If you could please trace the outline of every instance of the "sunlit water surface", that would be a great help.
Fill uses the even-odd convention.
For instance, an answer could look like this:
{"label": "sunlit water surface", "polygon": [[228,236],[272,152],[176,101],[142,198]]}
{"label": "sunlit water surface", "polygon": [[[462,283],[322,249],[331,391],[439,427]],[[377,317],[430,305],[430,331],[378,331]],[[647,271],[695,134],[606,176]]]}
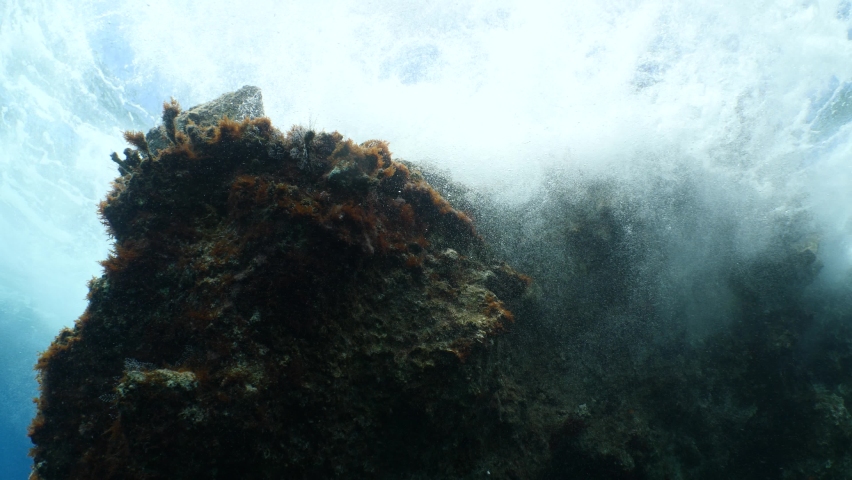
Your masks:
{"label": "sunlit water surface", "polygon": [[395,156],[448,169],[456,180],[496,192],[509,202],[535,198],[542,183],[555,171],[578,177],[612,176],[654,196],[645,179],[687,176],[708,202],[718,201],[720,215],[731,216],[744,244],[761,242],[770,216],[802,211],[817,224],[824,281],[844,280],[852,257],[852,136],[852,8],[848,0],[691,1],[517,2],[449,2],[342,1],[287,4],[260,0],[244,6],[231,1],[87,1],[3,0],[0,6],[0,362],[0,478],[24,478],[29,470],[27,425],[34,411],[30,399],[37,394],[31,365],[61,327],[70,326],[85,307],[86,281],[98,273],[110,244],[94,211],[117,172],[108,155],[124,148],[120,131],[154,127],[163,100],[173,96],[188,107],[250,83],[262,89],[267,114],[280,129],[298,123],[340,132],[360,142],[374,137],[389,140]]}

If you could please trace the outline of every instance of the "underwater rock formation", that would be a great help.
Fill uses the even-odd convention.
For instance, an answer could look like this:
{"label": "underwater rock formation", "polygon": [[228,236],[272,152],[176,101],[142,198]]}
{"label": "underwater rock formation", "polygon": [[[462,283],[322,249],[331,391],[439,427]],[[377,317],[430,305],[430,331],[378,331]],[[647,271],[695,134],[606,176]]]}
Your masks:
{"label": "underwater rock formation", "polygon": [[513,328],[513,309],[521,308],[531,280],[494,259],[466,215],[455,209],[414,171],[392,158],[386,142],[373,140],[358,144],[339,135],[295,127],[283,134],[264,117],[259,89],[248,87],[183,113],[175,100],[164,105],[163,125],[146,134],[128,131],[124,137],[135,147],[113,157],[122,174],[98,209],[115,243],[101,277],[90,281],[89,306],[72,329],[64,329],[37,363],[42,393],[31,429],[35,479],[182,478],[444,478],[481,474],[489,464],[496,475],[523,458],[512,434],[513,391],[498,373],[500,334]]}
{"label": "underwater rock formation", "polygon": [[[778,213],[764,242],[738,251],[732,229],[725,227],[731,216],[714,204],[703,204],[688,181],[656,184],[654,197],[613,180],[563,181],[553,177],[554,186],[526,204],[508,208],[484,204],[474,212],[481,236],[499,248],[498,255],[534,278],[544,300],[537,305],[534,322],[526,322],[509,349],[535,355],[513,355],[503,370],[528,402],[528,416],[546,438],[547,466],[528,478],[563,479],[837,479],[852,478],[852,364],[852,283],[831,289],[819,282],[818,238],[806,215],[795,211]],[[442,192],[464,190],[431,173],[426,178]],[[707,255],[712,261],[700,262],[700,255]]]}
{"label": "underwater rock formation", "polygon": [[[386,142],[374,140],[358,144],[341,136],[295,127],[282,134],[264,116],[259,89],[245,88],[184,112],[174,100],[164,105],[163,124],[147,134],[128,132],[124,136],[135,148],[113,156],[121,174],[99,211],[116,243],[100,277],[90,281],[89,306],[72,329],[63,330],[37,363],[42,390],[30,435],[35,445],[33,479],[327,478],[568,480],[573,479],[852,479],[852,295],[852,284],[831,289],[818,285],[818,243],[806,218],[781,213],[764,242],[738,250],[728,212],[697,197],[689,181],[660,181],[653,197],[612,180],[565,181],[554,174],[540,196],[512,207],[457,183],[438,170],[392,158]],[[533,276],[522,276],[498,258]]]}

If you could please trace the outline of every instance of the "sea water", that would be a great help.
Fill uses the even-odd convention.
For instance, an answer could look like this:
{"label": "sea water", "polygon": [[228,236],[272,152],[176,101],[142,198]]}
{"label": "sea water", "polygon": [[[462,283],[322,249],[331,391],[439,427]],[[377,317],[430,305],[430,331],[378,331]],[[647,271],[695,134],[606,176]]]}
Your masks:
{"label": "sea water", "polygon": [[[805,215],[814,226],[823,284],[833,289],[847,280],[852,254],[852,126],[852,6],[848,0],[700,1],[631,0],[586,2],[441,1],[421,3],[338,1],[289,4],[264,0],[238,6],[232,1],[93,1],[3,0],[0,4],[0,354],[0,478],[23,478],[28,470],[26,426],[34,411],[30,398],[38,394],[31,365],[61,327],[69,327],[85,307],[86,281],[97,275],[110,243],[94,211],[117,173],[108,153],[123,150],[122,130],[154,127],[163,100],[174,97],[188,107],[250,83],[262,89],[267,114],[280,129],[296,123],[339,132],[360,142],[374,137],[389,140],[395,156],[444,168],[455,178],[511,205],[535,200],[551,178],[614,179],[653,206],[662,194],[656,182],[690,186],[713,225],[729,224],[739,250],[760,249],[777,217]],[[676,249],[686,272],[695,263],[707,262],[716,238],[709,231],[704,243],[681,242]]]}

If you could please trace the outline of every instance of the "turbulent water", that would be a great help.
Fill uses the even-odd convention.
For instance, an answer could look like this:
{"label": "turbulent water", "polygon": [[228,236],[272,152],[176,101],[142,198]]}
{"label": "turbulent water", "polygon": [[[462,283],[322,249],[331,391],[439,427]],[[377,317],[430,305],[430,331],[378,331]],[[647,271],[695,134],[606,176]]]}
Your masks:
{"label": "turbulent water", "polygon": [[[600,2],[431,2],[421,5],[392,2],[323,2],[285,7],[271,1],[238,8],[226,1],[68,2],[1,0],[0,17],[0,328],[0,478],[23,478],[29,470],[27,430],[36,388],[31,365],[61,327],[70,326],[85,307],[86,280],[99,273],[110,244],[94,211],[117,172],[108,155],[124,148],[120,131],[153,127],[162,101],[172,96],[188,107],[249,83],[262,88],[267,114],[279,128],[298,122],[358,139],[387,138],[396,156],[434,165],[482,193],[458,201],[486,196],[514,214],[503,224],[491,213],[482,229],[525,269],[559,280],[561,271],[587,271],[590,281],[550,303],[558,307],[578,298],[591,303],[611,301],[611,279],[597,279],[567,251],[549,251],[548,240],[558,236],[549,212],[558,204],[578,213],[602,199],[612,205],[619,235],[640,235],[641,241],[621,243],[628,268],[620,273],[653,285],[668,310],[680,312],[696,338],[726,324],[727,292],[712,280],[783,239],[816,253],[822,268],[816,285],[831,292],[849,289],[852,258],[852,5],[848,0],[767,2],[628,0]],[[605,335],[630,336],[627,327]]]}

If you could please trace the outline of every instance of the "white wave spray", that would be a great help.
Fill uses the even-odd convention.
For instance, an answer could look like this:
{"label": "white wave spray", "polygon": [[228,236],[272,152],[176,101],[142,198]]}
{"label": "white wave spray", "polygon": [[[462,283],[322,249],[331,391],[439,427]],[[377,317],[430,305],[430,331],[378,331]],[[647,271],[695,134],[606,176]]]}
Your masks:
{"label": "white wave spray", "polygon": [[702,196],[736,219],[744,243],[760,241],[770,216],[803,211],[817,223],[825,279],[844,280],[852,262],[852,10],[849,0],[712,1],[634,0],[582,2],[445,1],[403,4],[387,0],[317,2],[287,5],[269,0],[242,4],[221,0],[171,2],[163,0],[66,2],[5,0],[0,9],[0,301],[30,304],[49,324],[36,326],[46,338],[73,321],[85,306],[85,281],[98,272],[109,245],[94,211],[116,173],[107,154],[124,149],[119,131],[152,127],[161,102],[172,95],[188,107],[249,83],[262,88],[267,113],[279,128],[305,122],[358,139],[387,138],[398,157],[437,164],[462,182],[501,192],[512,201],[534,198],[553,171],[580,177],[613,176],[651,195],[661,194],[647,179],[688,176]]}

